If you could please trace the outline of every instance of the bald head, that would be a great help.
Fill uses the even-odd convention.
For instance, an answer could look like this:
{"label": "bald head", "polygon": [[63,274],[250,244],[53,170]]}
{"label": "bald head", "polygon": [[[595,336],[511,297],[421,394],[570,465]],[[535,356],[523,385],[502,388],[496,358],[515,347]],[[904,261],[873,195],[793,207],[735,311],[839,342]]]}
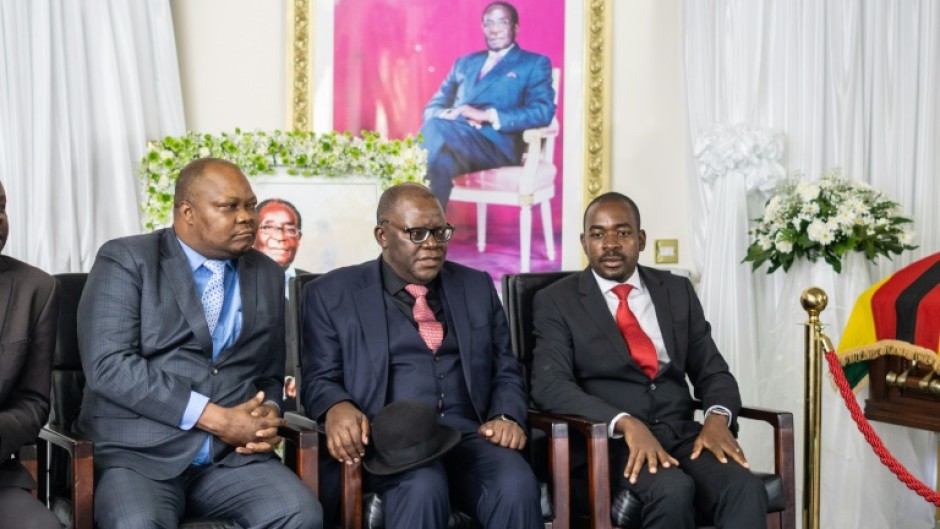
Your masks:
{"label": "bald head", "polygon": [[246,177],[236,165],[220,159],[201,159],[187,165],[181,173],[176,186],[174,218],[174,230],[181,241],[204,257],[211,259],[231,259],[239,257],[249,251],[254,243],[258,223],[257,200]]}
{"label": "bald head", "polygon": [[376,223],[381,224],[383,220],[388,220],[393,211],[401,201],[420,198],[429,198],[438,202],[440,208],[440,203],[428,187],[415,182],[406,182],[391,187],[384,191],[379,200],[376,216]]}
{"label": "bald head", "polygon": [[241,173],[241,170],[234,164],[226,160],[215,158],[200,158],[189,163],[182,169],[176,182],[174,196],[174,206],[177,211],[180,206],[181,202],[188,201],[192,203],[194,184],[199,180],[206,175],[207,168],[215,166],[224,167],[235,170]]}

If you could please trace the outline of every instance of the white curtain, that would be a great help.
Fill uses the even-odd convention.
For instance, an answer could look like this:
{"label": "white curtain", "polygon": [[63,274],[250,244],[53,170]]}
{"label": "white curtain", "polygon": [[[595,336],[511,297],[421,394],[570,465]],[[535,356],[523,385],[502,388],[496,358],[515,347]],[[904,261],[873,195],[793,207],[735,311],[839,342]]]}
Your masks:
{"label": "white curtain", "polygon": [[100,245],[110,239],[141,232],[138,201],[137,167],[149,139],[185,132],[182,99],[169,0],[0,0],[0,180],[6,188],[11,231],[6,253],[53,273],[88,270]]}
{"label": "white curtain", "polygon": [[[934,0],[810,0],[781,2],[770,0],[706,0],[685,3],[685,61],[691,137],[693,146],[718,125],[745,124],[755,130],[779,130],[786,136],[786,172],[815,178],[832,167],[841,167],[847,176],[872,184],[899,201],[916,226],[918,250],[870,265],[857,255],[847,260],[842,274],[836,275],[824,263],[795,265],[789,273],[751,273],[749,265],[740,264],[747,248],[740,235],[750,215],[742,204],[760,202],[761,194],[740,182],[707,183],[693,159],[689,176],[693,220],[692,237],[696,264],[702,275],[701,296],[717,342],[733,367],[741,369],[739,378],[745,402],[795,412],[797,453],[802,456],[803,410],[803,311],[798,302],[801,290],[817,284],[829,293],[829,306],[822,316],[828,334],[837,342],[857,295],[872,282],[921,257],[940,251],[940,110],[940,5]],[[879,462],[855,428],[837,394],[824,385],[821,527],[837,529],[933,528],[933,507],[900,484]],[[936,437],[926,432],[878,423],[873,424],[896,457],[929,486],[936,483]],[[766,443],[744,438],[750,457],[766,469]],[[802,460],[797,460],[797,509],[802,500]]]}

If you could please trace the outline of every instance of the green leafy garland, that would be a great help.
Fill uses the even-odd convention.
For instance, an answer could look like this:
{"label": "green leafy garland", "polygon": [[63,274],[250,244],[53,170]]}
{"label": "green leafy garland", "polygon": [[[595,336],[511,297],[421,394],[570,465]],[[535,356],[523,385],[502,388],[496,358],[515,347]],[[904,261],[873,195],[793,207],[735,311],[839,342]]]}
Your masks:
{"label": "green leafy garland", "polygon": [[401,140],[390,140],[375,132],[363,131],[361,137],[333,132],[322,134],[307,132],[263,131],[245,132],[237,129],[232,133],[225,132],[220,135],[190,133],[177,137],[170,136],[149,144],[139,168],[145,198],[142,208],[147,229],[168,224],[172,215],[175,180],[184,166],[195,159],[209,157],[226,159],[237,165],[250,177],[260,174],[273,174],[276,167],[287,167],[287,174],[308,177],[312,176],[335,177],[354,175],[376,177],[383,189],[405,181],[424,182],[427,165],[427,152],[419,146],[420,138],[407,137]]}

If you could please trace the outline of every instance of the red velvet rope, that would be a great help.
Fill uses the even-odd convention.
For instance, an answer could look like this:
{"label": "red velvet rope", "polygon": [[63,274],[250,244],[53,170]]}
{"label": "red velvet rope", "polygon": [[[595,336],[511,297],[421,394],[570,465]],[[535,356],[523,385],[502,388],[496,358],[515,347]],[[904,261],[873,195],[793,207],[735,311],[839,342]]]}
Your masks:
{"label": "red velvet rope", "polygon": [[829,365],[830,372],[849,411],[859,430],[863,435],[883,464],[887,467],[909,488],[936,506],[940,507],[940,495],[933,488],[926,485],[915,477],[901,464],[894,457],[887,449],[882,441],[874,431],[862,412],[845,377],[843,370],[834,351],[826,351],[825,357]]}

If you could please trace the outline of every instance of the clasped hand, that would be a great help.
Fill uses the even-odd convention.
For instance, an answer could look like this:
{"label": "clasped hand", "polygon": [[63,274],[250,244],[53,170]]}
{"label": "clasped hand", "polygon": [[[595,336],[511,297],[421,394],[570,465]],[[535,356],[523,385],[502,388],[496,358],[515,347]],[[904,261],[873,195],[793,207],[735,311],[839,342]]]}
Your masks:
{"label": "clasped hand", "polygon": [[244,403],[229,408],[209,403],[198,420],[195,426],[217,437],[227,444],[236,448],[236,453],[247,454],[269,452],[283,440],[277,434],[278,427],[286,425],[286,420],[279,417],[279,411],[273,404],[264,402],[264,392],[260,392]]}
{"label": "clasped hand", "polygon": [[489,122],[489,114],[486,110],[482,110],[468,105],[462,105],[445,110],[438,116],[443,119],[454,120],[462,116],[472,127],[479,128],[484,124]]}

